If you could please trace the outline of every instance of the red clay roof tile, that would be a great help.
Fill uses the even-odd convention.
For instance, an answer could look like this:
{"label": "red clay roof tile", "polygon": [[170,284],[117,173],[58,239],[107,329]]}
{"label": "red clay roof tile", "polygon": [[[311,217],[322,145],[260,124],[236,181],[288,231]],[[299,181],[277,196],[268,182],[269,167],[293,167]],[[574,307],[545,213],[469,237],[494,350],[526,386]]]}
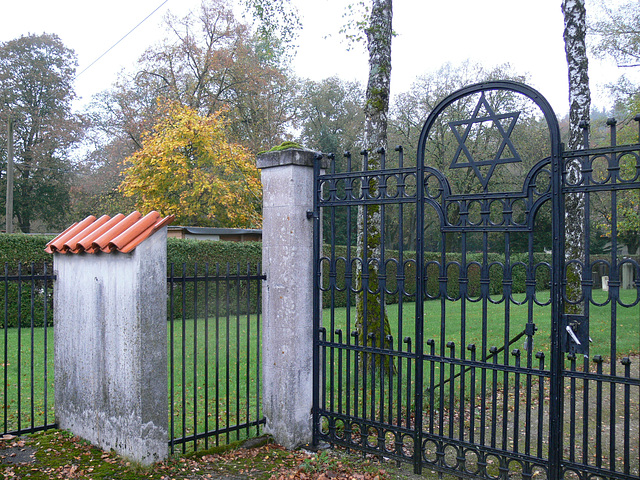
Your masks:
{"label": "red clay roof tile", "polygon": [[134,211],[122,220],[114,225],[114,226],[95,240],[93,241],[92,246],[97,249],[103,249],[107,247],[110,241],[119,235],[138,221],[142,216],[139,211]]}
{"label": "red clay roof tile", "polygon": [[126,245],[118,250],[123,253],[127,253],[131,251],[138,245],[154,232],[173,221],[174,217],[171,216],[163,218],[159,217],[155,224],[153,224],[147,228],[147,230],[143,232]]}
{"label": "red clay roof tile", "polygon": [[88,236],[108,221],[110,217],[106,215],[104,215],[89,225],[84,229],[72,238],[66,241],[65,242],[62,247],[64,249],[69,250],[75,253],[78,248],[78,242],[82,240]]}
{"label": "red clay roof tile", "polygon": [[68,240],[74,237],[74,236],[96,220],[96,216],[89,216],[79,223],[75,223],[68,228],[58,236],[48,243],[45,249],[46,252],[51,253],[54,251],[58,251],[60,253],[67,253],[63,248],[64,243]]}
{"label": "red clay roof tile", "polygon": [[122,214],[118,214],[112,218],[105,215],[96,220],[96,216],[89,216],[81,222],[74,224],[48,243],[45,249],[46,253],[94,253],[101,251],[108,253],[116,251],[128,253],[157,230],[173,221],[175,217],[173,215],[162,218],[158,212],[153,211],[143,217],[139,212],[135,211],[126,217]]}
{"label": "red clay roof tile", "polygon": [[90,234],[86,236],[77,242],[77,245],[82,248],[89,253],[94,253],[96,249],[90,249],[94,241],[106,232],[110,230],[113,226],[125,218],[125,215],[121,213],[118,213],[104,224]]}
{"label": "red clay roof tile", "polygon": [[154,225],[161,217],[158,212],[152,211],[129,228],[124,231],[116,237],[109,241],[109,245],[116,249],[120,249],[127,245],[150,227]]}

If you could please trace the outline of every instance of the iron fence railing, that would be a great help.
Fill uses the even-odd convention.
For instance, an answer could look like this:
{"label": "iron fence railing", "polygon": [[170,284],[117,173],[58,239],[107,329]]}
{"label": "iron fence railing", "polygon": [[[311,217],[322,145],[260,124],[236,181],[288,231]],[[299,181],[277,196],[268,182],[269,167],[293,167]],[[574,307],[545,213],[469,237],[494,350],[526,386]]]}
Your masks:
{"label": "iron fence railing", "polygon": [[0,312],[2,312],[1,371],[3,386],[0,392],[0,413],[2,433],[16,435],[54,428],[53,375],[53,313],[52,306],[54,273],[49,264],[32,265],[19,264],[13,267],[6,263],[0,279]]}
{"label": "iron fence railing", "polygon": [[182,265],[178,274],[172,264],[168,280],[169,298],[168,314],[169,357],[170,447],[172,454],[180,444],[183,452],[205,448],[259,433],[260,425],[264,423],[260,402],[261,363],[260,359],[261,313],[261,282],[264,278],[259,266],[212,267],[196,264],[191,266]]}
{"label": "iron fence railing", "polygon": [[[631,480],[640,474],[639,413],[640,263],[638,259],[638,208],[640,197],[640,116],[635,117],[633,144],[617,145],[616,121],[609,119],[610,146],[590,148],[585,124],[583,150],[562,151],[558,125],[548,103],[535,91],[510,81],[472,85],[451,95],[433,110],[423,129],[417,154],[406,162],[401,146],[392,155],[379,148],[374,162],[363,149],[360,161],[332,156],[327,172],[320,172],[320,154],[315,165],[314,228],[314,443],[326,442],[381,457],[413,464],[416,474],[424,469],[465,478],[610,479]],[[535,156],[526,143],[534,123],[545,133]],[[579,220],[567,222],[565,202],[578,199]]]}
{"label": "iron fence railing", "polygon": [[[173,454],[179,445],[183,452],[225,443],[259,432],[264,421],[260,406],[261,356],[261,280],[265,279],[258,266],[212,267],[196,264],[180,266],[178,274],[172,265],[167,279],[168,297],[167,312],[170,450]],[[0,281],[0,310],[3,314],[0,347],[2,386],[0,390],[0,433],[18,435],[57,427],[54,421],[53,285],[55,276],[50,265],[32,265],[5,266]]]}

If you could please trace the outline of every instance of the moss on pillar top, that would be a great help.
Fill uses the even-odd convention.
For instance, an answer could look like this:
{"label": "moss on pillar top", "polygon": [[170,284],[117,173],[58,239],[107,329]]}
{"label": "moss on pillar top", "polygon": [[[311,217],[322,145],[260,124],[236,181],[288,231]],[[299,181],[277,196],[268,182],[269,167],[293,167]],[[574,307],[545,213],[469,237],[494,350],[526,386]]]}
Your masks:
{"label": "moss on pillar top", "polygon": [[300,149],[304,150],[304,147],[300,144],[296,142],[289,141],[285,141],[279,145],[273,147],[268,150],[264,151],[258,153],[258,155],[270,152],[275,152],[287,150],[292,149]]}
{"label": "moss on pillar top", "polygon": [[[257,158],[257,168],[261,169],[278,166],[291,165],[295,165],[313,167],[318,152],[303,147],[299,144],[295,142],[283,142],[283,143],[264,152],[258,153]],[[321,169],[328,168],[329,159],[324,156],[321,160]]]}

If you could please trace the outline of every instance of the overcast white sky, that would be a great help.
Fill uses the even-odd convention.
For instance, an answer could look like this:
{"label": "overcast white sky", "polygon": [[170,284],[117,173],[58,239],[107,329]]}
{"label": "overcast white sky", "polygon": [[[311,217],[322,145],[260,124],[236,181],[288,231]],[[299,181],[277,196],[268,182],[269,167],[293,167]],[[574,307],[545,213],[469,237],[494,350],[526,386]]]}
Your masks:
{"label": "overcast white sky", "polygon": [[[459,0],[453,1],[431,0],[395,0],[394,5],[394,28],[398,35],[392,44],[392,93],[405,92],[418,75],[437,70],[445,62],[459,63],[467,59],[489,67],[509,62],[518,73],[529,73],[532,86],[546,96],[558,114],[564,114],[568,110],[566,65],[562,38],[563,20],[559,0]],[[94,94],[109,87],[121,69],[133,69],[136,60],[148,46],[160,40],[165,35],[160,22],[168,10],[180,16],[198,7],[200,0],[168,0],[162,5],[165,0],[111,0],[107,2],[92,0],[0,0],[0,41],[6,41],[28,33],[57,33],[68,48],[76,50],[79,61],[79,73],[158,7],[157,12],[99,61],[76,79],[76,92],[85,102]],[[364,51],[347,52],[338,32],[343,22],[344,7],[352,0],[293,0],[302,15],[304,27],[299,41],[300,45],[294,67],[298,76],[317,79],[338,75],[345,79],[365,82],[367,73],[366,55]],[[590,59],[591,86],[596,106],[607,106],[606,100],[598,93],[602,85],[614,81],[618,73],[611,63]]]}

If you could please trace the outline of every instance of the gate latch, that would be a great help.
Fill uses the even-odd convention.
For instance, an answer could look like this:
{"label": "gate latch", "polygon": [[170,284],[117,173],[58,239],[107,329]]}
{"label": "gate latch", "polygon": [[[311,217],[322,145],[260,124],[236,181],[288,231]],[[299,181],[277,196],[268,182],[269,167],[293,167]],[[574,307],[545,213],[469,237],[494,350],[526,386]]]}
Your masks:
{"label": "gate latch", "polygon": [[588,355],[590,342],[588,317],[583,315],[573,315],[567,314],[562,316],[562,331],[561,335],[562,341],[562,351],[568,353],[574,353]]}

